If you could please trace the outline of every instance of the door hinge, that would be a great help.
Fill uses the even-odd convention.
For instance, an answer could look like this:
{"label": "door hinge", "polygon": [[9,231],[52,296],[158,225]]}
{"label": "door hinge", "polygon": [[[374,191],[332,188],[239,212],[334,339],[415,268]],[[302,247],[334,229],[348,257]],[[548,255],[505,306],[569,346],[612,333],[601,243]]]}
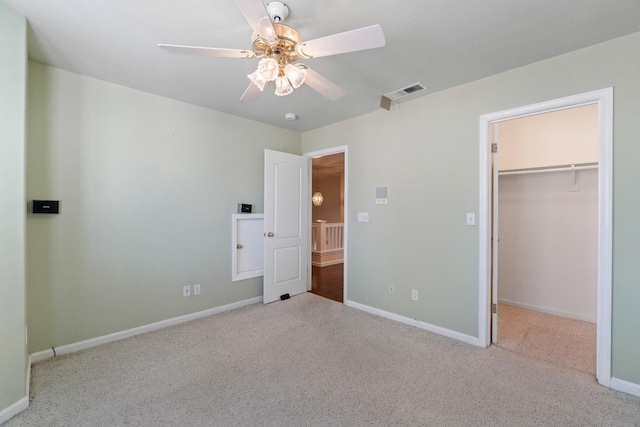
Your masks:
{"label": "door hinge", "polygon": [[497,153],[498,151],[498,144],[496,143],[492,143],[491,146],[491,153]]}
{"label": "door hinge", "polygon": [[496,314],[497,312],[497,306],[496,304],[492,304],[492,305],[491,309],[493,314]]}

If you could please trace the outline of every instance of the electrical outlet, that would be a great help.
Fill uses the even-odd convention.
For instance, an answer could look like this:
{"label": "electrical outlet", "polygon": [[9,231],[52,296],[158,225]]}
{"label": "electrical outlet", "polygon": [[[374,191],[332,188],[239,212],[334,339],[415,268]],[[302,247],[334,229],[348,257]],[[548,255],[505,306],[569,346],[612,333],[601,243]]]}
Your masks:
{"label": "electrical outlet", "polygon": [[189,297],[191,294],[191,289],[190,285],[186,285],[184,286],[183,287],[183,297]]}
{"label": "electrical outlet", "polygon": [[411,295],[411,299],[414,301],[418,301],[418,290],[414,289],[413,288]]}
{"label": "electrical outlet", "polygon": [[194,295],[199,295],[201,291],[200,286],[200,284],[195,284],[193,290]]}
{"label": "electrical outlet", "polygon": [[368,222],[369,220],[369,216],[367,212],[358,212],[357,217],[357,221],[360,222]]}
{"label": "electrical outlet", "polygon": [[388,287],[388,293],[393,295],[395,292],[395,286],[393,284],[389,284]]}

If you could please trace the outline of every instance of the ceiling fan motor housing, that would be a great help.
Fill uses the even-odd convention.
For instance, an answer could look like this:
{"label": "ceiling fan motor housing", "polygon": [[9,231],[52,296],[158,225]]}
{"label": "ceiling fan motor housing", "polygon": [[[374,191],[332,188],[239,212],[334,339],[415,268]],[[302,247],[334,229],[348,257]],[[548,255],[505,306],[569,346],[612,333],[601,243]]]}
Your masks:
{"label": "ceiling fan motor housing", "polygon": [[272,1],[266,5],[266,10],[270,17],[272,22],[276,22],[276,23],[284,21],[288,17],[289,13],[289,9],[287,5],[279,1]]}
{"label": "ceiling fan motor housing", "polygon": [[278,38],[277,44],[273,45],[258,35],[254,40],[252,46],[253,51],[257,57],[275,57],[280,62],[285,59],[287,63],[292,63],[298,60],[299,56],[296,50],[296,46],[302,41],[300,34],[294,29],[284,24],[273,23],[273,26]]}

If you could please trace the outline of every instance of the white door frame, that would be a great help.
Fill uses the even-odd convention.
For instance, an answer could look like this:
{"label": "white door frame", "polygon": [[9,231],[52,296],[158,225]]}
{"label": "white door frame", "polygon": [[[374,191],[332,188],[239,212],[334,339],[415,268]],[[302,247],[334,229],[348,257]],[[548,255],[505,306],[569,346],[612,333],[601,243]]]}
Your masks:
{"label": "white door frame", "polygon": [[[313,158],[321,157],[334,154],[344,153],[344,204],[343,208],[344,212],[343,241],[343,302],[347,303],[347,268],[348,224],[348,145],[343,145],[326,149],[304,153],[303,156],[308,157],[310,166]],[[309,260],[308,264],[309,272],[308,276],[309,280],[308,286],[308,290],[311,290],[312,283],[311,246],[309,244],[308,253]],[[312,209],[309,209],[309,242],[311,242]],[[309,166],[309,178],[310,194],[312,194],[312,168]],[[311,203],[310,198],[308,203]]]}
{"label": "white door frame", "polygon": [[598,264],[597,293],[597,357],[596,376],[600,384],[610,387],[611,381],[612,269],[612,195],[613,147],[613,88],[603,89],[540,103],[492,113],[480,116],[480,160],[479,191],[480,195],[478,220],[479,230],[479,300],[478,341],[485,347],[490,344],[491,296],[491,253],[490,249],[491,227],[491,164],[490,129],[492,123],[591,104],[599,104],[599,139],[598,200]]}

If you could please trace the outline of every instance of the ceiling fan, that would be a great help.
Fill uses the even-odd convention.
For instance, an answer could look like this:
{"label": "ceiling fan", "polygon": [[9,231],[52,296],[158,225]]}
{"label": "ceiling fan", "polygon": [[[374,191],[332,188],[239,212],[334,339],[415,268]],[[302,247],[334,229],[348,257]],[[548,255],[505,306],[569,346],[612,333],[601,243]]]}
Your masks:
{"label": "ceiling fan", "polygon": [[241,102],[256,99],[270,82],[275,82],[275,95],[285,96],[305,83],[332,101],[339,99],[347,93],[343,89],[303,64],[296,62],[300,59],[308,59],[374,48],[381,47],[385,44],[384,34],[380,25],[374,25],[303,42],[299,33],[293,28],[282,23],[289,13],[288,6],[280,1],[273,1],[264,6],[261,0],[234,0],[236,4],[253,30],[251,50],[204,47],[163,44],[158,44],[159,47],[172,52],[216,57],[245,59],[260,58],[257,70],[248,76],[251,82],[242,96]]}

